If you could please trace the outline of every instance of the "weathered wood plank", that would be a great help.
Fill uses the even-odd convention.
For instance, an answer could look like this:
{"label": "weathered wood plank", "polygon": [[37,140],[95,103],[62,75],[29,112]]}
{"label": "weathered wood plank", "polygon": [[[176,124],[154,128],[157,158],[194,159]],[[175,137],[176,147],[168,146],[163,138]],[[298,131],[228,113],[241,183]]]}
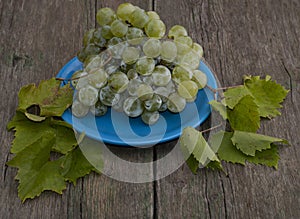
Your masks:
{"label": "weathered wood plank", "polygon": [[[186,167],[157,182],[156,189],[157,208],[156,213],[158,218],[248,218],[298,218],[300,214],[299,205],[300,201],[299,154],[299,137],[297,129],[299,122],[299,85],[299,65],[300,51],[299,46],[300,32],[299,1],[251,1],[195,1],[189,1],[174,1],[170,4],[156,0],[156,9],[169,27],[175,24],[180,24],[186,27],[193,39],[203,45],[206,59],[213,68],[224,86],[234,85],[242,83],[242,76],[246,74],[257,75],[269,74],[280,83],[291,90],[282,110],[282,116],[270,121],[264,121],[261,132],[271,135],[289,139],[293,146],[289,148],[280,148],[281,159],[278,171],[273,169],[260,166],[248,165],[244,167],[229,164],[225,165],[228,176],[209,171],[201,170],[197,176],[192,176]],[[166,149],[158,146],[158,154],[164,154]],[[168,204],[167,200],[173,200]]]}
{"label": "weathered wood plank", "polygon": [[[13,180],[17,170],[5,166],[5,162],[10,159],[9,148],[13,133],[6,132],[5,127],[7,123],[12,117],[17,105],[17,93],[21,86],[54,76],[64,64],[74,56],[81,47],[81,40],[85,31],[96,26],[95,17],[97,8],[104,6],[110,6],[114,8],[121,2],[92,1],[32,1],[0,1],[0,43],[0,50],[1,54],[0,65],[2,88],[1,99],[6,101],[1,101],[1,121],[0,128],[1,132],[0,167],[1,176],[0,181],[1,188],[0,213],[3,218],[86,218],[97,218],[101,217],[114,218],[129,218],[133,217],[144,218],[153,217],[153,183],[143,184],[122,183],[105,176],[93,175],[78,181],[77,186],[69,186],[62,196],[47,192],[37,199],[28,201],[22,205],[17,196],[17,182]],[[126,160],[130,159],[139,162],[152,160],[152,150],[123,149],[114,150],[116,154]],[[133,3],[146,9],[152,4],[147,1],[133,1]],[[148,171],[152,175],[152,166]]]}

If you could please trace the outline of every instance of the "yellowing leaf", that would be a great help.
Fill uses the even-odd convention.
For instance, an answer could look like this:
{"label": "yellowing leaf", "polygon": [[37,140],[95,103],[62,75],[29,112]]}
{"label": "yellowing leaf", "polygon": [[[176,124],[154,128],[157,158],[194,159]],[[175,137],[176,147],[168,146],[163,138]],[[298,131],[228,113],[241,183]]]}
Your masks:
{"label": "yellowing leaf", "polygon": [[235,131],[231,139],[233,144],[246,155],[254,156],[256,155],[256,151],[261,151],[266,149],[270,149],[272,143],[279,143],[288,144],[287,140],[268,136],[254,133],[239,131]]}
{"label": "yellowing leaf", "polygon": [[256,132],[260,126],[260,118],[258,110],[258,106],[255,104],[254,100],[250,95],[246,95],[235,106],[232,110],[228,110],[228,119],[232,129],[237,130],[243,131]]}
{"label": "yellowing leaf", "polygon": [[72,129],[68,124],[62,121],[55,120],[51,118],[47,118],[45,121],[39,122],[34,122],[30,120],[21,112],[17,112],[13,119],[9,123],[7,127],[9,130],[12,129],[16,131],[11,150],[12,153],[17,153],[21,151],[30,145],[37,141],[47,132],[54,134],[55,138],[55,143],[52,149],[63,154],[64,154],[73,149],[77,144],[77,142]]}
{"label": "yellowing leaf", "polygon": [[47,190],[51,190],[61,194],[66,187],[64,178],[61,174],[61,161],[58,160],[54,161],[49,161],[51,148],[52,148],[55,142],[55,137],[53,133],[49,132],[45,132],[38,140],[20,152],[10,161],[6,164],[18,168],[18,173],[15,179],[19,180],[18,193],[20,198],[23,202],[29,198],[33,198],[40,195],[43,191]]}
{"label": "yellowing leaf", "polygon": [[187,162],[192,171],[195,172],[196,168],[195,169],[196,165],[199,166],[199,164],[205,166],[211,161],[215,161],[219,162],[219,160],[216,155],[214,151],[213,151],[205,140],[202,135],[202,133],[191,127],[188,127],[184,129],[182,134],[180,138],[180,144],[183,152],[186,158],[188,159]]}
{"label": "yellowing leaf", "polygon": [[37,88],[34,83],[21,88],[19,95],[19,103],[18,110],[24,112],[30,107],[37,104],[40,108],[40,116],[61,116],[66,109],[72,104],[73,96],[73,91],[68,84],[64,87],[60,87],[60,82],[54,78],[47,80],[41,82]]}

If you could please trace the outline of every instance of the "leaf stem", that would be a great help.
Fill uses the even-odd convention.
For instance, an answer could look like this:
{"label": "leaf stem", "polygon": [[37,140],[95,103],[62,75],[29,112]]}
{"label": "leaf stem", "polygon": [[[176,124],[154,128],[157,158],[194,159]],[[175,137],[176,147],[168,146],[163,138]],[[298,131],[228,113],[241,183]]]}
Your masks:
{"label": "leaf stem", "polygon": [[222,123],[221,123],[217,125],[208,129],[206,129],[202,131],[199,132],[203,133],[208,132],[218,128],[222,126],[224,124]]}

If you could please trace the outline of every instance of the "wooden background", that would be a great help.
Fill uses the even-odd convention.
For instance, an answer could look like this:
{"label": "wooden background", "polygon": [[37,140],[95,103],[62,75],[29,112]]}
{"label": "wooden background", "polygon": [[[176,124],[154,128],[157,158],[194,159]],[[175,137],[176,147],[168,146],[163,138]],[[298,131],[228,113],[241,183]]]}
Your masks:
{"label": "wooden background", "polygon": [[[92,174],[79,181],[77,187],[69,186],[62,196],[47,191],[38,198],[21,203],[17,196],[17,182],[13,180],[17,170],[4,165],[11,157],[9,150],[14,134],[6,132],[6,124],[13,117],[17,104],[17,94],[21,86],[53,77],[66,62],[72,58],[81,47],[81,40],[85,31],[95,26],[95,15],[98,7],[109,6],[115,9],[123,1],[86,0],[0,0],[0,79],[1,83],[0,120],[0,218],[300,218],[300,139],[299,135],[300,113],[300,0],[211,1],[206,0],[135,0],[131,2],[147,10],[156,10],[168,27],[175,24],[180,24],[186,27],[194,40],[203,45],[206,59],[215,71],[223,86],[240,84],[244,74],[261,75],[269,74],[286,88],[291,90],[282,110],[282,116],[270,121],[264,121],[260,132],[267,134],[288,139],[293,144],[289,148],[280,148],[281,159],[278,170],[257,165],[249,165],[245,167],[225,163],[225,168],[229,175],[208,170],[200,170],[198,175],[193,175],[185,165],[169,176],[153,183],[135,184],[119,182],[107,177]],[[137,150],[125,148],[115,148],[114,152],[126,159],[142,160],[160,158],[176,141],[147,150]]]}

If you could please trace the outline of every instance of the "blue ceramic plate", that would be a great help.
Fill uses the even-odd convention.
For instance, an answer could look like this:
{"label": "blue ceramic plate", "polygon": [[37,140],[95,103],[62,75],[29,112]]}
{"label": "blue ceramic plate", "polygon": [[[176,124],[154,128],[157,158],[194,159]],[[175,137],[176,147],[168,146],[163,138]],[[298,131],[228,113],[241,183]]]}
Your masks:
{"label": "blue ceramic plate", "polygon": [[[62,117],[67,123],[71,124],[76,131],[84,133],[89,137],[99,141],[116,145],[127,146],[133,146],[140,147],[152,145],[172,140],[179,137],[183,129],[188,126],[197,127],[207,119],[211,112],[209,101],[214,99],[213,93],[207,88],[206,88],[199,91],[195,102],[187,104],[185,110],[178,114],[174,114],[168,111],[161,113],[160,118],[156,124],[149,126],[143,123],[140,117],[136,118],[128,118],[125,114],[109,109],[107,113],[101,117],[95,117],[90,114],[83,118],[79,118],[73,117],[70,109],[65,111]],[[66,64],[60,71],[56,77],[69,79],[75,71],[82,69],[82,63],[75,57]],[[208,79],[208,85],[213,88],[217,88],[217,82],[210,68],[202,61],[200,63],[199,69],[207,75]],[[66,83],[66,81],[62,83],[62,85]]]}

